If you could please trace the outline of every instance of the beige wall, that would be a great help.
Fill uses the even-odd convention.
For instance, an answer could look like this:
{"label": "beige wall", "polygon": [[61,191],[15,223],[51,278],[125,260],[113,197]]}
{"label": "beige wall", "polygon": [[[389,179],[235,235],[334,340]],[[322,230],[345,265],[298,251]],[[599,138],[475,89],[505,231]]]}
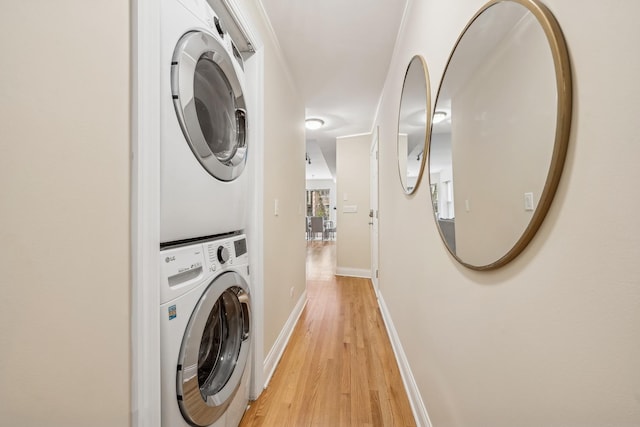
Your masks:
{"label": "beige wall", "polygon": [[2,2],[0,9],[0,43],[4,57],[0,80],[0,254],[2,321],[0,325],[0,417],[4,426],[128,426],[130,413],[130,174],[129,170],[130,64],[129,1],[83,1],[65,0],[53,2]]}
{"label": "beige wall", "polygon": [[497,271],[477,272],[462,267],[453,260],[443,246],[432,217],[428,186],[422,184],[414,198],[403,195],[397,172],[396,149],[397,115],[405,63],[416,53],[423,54],[429,67],[434,99],[450,50],[470,17],[486,2],[482,0],[436,1],[413,1],[407,17],[407,28],[399,42],[385,90],[378,120],[380,135],[380,287],[434,427],[455,426],[521,427],[547,425],[576,426],[640,426],[640,368],[640,236],[638,185],[640,174],[636,159],[640,158],[640,98],[635,96],[640,68],[640,57],[636,54],[640,31],[637,22],[640,3],[545,0],[561,24],[572,58],[575,94],[571,140],[563,177],[547,218],[528,248],[513,262]]}
{"label": "beige wall", "polygon": [[[279,54],[261,13],[253,1],[243,0],[242,5],[249,15],[264,43],[265,72],[264,83],[264,262],[264,356],[268,355],[298,300],[305,289],[305,172],[304,105],[301,97],[289,78],[287,69]],[[279,214],[274,216],[274,200],[278,200]],[[289,294],[293,287],[293,297]]]}
{"label": "beige wall", "polygon": [[[371,265],[369,217],[370,201],[370,151],[372,139],[372,134],[336,138],[336,145],[337,224],[338,224],[336,244],[336,266],[338,274],[353,275],[351,274],[370,276]],[[357,206],[357,213],[345,213],[345,206]]]}

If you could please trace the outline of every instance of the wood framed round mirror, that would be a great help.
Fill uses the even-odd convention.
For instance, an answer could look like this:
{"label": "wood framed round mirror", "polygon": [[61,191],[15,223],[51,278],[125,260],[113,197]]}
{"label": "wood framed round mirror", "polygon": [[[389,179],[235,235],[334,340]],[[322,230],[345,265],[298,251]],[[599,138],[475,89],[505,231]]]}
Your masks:
{"label": "wood framed round mirror", "polygon": [[422,56],[414,55],[407,68],[404,79],[400,103],[397,140],[397,146],[398,166],[400,181],[405,194],[413,194],[419,186],[426,165],[426,150],[428,146],[428,130],[430,126],[430,85],[426,62]]}
{"label": "wood framed round mirror", "polygon": [[529,243],[542,223],[554,196],[563,168],[569,138],[572,107],[572,88],[570,64],[567,49],[560,27],[549,10],[537,0],[492,0],[473,17],[460,36],[450,56],[438,91],[429,141],[429,176],[435,220],[446,247],[459,262],[472,269],[485,270],[500,267],[515,258]]}

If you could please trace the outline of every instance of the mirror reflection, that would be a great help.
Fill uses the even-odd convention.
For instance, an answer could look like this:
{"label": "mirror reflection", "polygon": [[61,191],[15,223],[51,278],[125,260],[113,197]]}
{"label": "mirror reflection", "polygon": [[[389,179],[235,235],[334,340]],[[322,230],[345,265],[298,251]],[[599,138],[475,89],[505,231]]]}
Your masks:
{"label": "mirror reflection", "polygon": [[410,61],[405,75],[401,97],[399,117],[397,146],[398,152],[398,164],[400,179],[404,191],[408,194],[415,192],[419,184],[425,165],[427,141],[427,131],[429,124],[430,89],[426,64],[421,56],[416,55]]}
{"label": "mirror reflection", "polygon": [[541,223],[551,202],[561,171],[568,139],[571,101],[568,55],[559,28],[548,10],[536,1],[530,0],[492,1],[477,14],[464,31],[452,53],[438,92],[431,131],[429,151],[429,175],[434,213],[441,235],[450,252],[463,264],[474,269],[495,268],[508,262],[524,249]]}

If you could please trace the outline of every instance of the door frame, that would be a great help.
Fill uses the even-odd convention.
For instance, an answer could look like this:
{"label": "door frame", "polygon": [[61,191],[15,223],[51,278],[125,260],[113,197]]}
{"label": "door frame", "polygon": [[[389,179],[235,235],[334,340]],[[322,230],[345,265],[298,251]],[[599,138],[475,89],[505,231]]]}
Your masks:
{"label": "door frame", "polygon": [[156,0],[132,0],[131,5],[131,194],[131,339],[131,427],[156,427],[160,425],[161,397],[160,370],[160,319],[158,314],[160,297],[160,270],[158,266],[158,259],[160,240],[160,150],[158,142],[160,138],[160,55],[160,6]]}
{"label": "door frame", "polygon": [[375,126],[371,143],[370,158],[370,213],[371,217],[370,221],[371,259],[371,279],[377,296],[379,292],[379,126]]}

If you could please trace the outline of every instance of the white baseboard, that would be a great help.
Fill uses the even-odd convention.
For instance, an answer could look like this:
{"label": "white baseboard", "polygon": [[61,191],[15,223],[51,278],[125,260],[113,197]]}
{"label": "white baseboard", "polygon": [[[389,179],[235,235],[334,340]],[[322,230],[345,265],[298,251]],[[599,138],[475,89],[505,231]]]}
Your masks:
{"label": "white baseboard", "polygon": [[378,302],[383,319],[394,351],[401,375],[410,403],[417,427],[432,427],[427,411],[418,389],[413,375],[396,330],[394,326],[388,309],[381,294],[378,291]]}
{"label": "white baseboard", "polygon": [[336,275],[343,276],[363,278],[371,278],[371,269],[361,269],[345,267],[336,267]]}
{"label": "white baseboard", "polygon": [[301,295],[297,303],[280,333],[274,344],[265,359],[263,369],[265,381],[264,388],[266,388],[270,380],[273,375],[278,364],[286,347],[299,318],[303,311],[307,301],[305,290]]}

